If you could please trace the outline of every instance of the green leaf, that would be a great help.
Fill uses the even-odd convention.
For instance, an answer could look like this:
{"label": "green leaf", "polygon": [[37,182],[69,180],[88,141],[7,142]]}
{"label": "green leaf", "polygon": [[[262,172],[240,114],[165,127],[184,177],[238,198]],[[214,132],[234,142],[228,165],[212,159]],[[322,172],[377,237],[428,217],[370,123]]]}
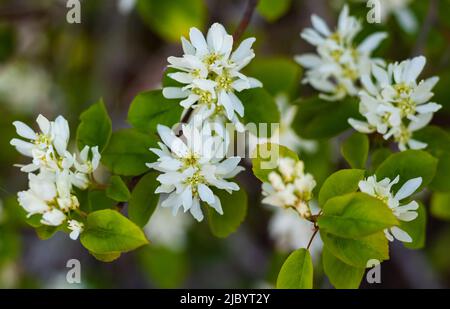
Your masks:
{"label": "green leaf", "polygon": [[257,12],[267,20],[267,21],[272,22],[276,21],[278,19],[287,13],[291,5],[291,0],[260,0],[257,7]]}
{"label": "green leaf", "polygon": [[327,248],[323,248],[322,260],[324,271],[328,278],[330,282],[335,288],[340,289],[358,289],[361,282],[365,271],[365,267],[354,267],[346,264],[332,254]]}
{"label": "green leaf", "polygon": [[130,192],[127,186],[124,182],[120,176],[112,175],[109,181],[109,184],[106,190],[106,195],[113,200],[117,201],[118,202],[125,202],[129,200],[130,198]]}
{"label": "green leaf", "polygon": [[399,227],[410,235],[414,242],[408,243],[403,243],[406,248],[413,249],[420,249],[425,246],[426,230],[426,225],[427,217],[426,210],[424,206],[421,202],[418,202],[419,206],[418,211],[418,216],[415,220],[408,222],[400,221]]}
{"label": "green leaf", "polygon": [[278,124],[280,120],[280,115],[279,110],[272,96],[263,88],[251,88],[253,89],[248,89],[236,94],[242,102],[245,109],[245,113],[243,118],[244,124],[255,124],[257,127],[260,124],[268,124],[267,134],[261,134],[261,132],[251,132],[259,135],[257,136],[269,137],[272,132],[270,132],[270,124],[274,123]]}
{"label": "green leaf", "polygon": [[301,248],[291,253],[282,266],[279,274],[277,280],[276,287],[279,289],[312,289],[313,285],[313,266],[311,257],[309,252],[307,249]]}
{"label": "green leaf", "polygon": [[298,111],[292,125],[295,132],[300,136],[309,139],[321,139],[330,138],[335,136],[350,128],[348,121],[349,118],[359,118],[358,103],[356,99],[352,98],[348,98],[342,101],[326,101],[316,97],[311,97],[311,98],[299,100],[293,103],[298,106]]}
{"label": "green leaf", "polygon": [[323,213],[318,220],[318,224],[321,230],[327,233],[346,238],[359,238],[364,237],[393,226],[399,223],[390,208],[383,202],[376,198],[360,192],[356,192],[332,198],[328,200],[323,208]]}
{"label": "green leaf", "polygon": [[94,212],[88,215],[84,231],[81,235],[81,242],[83,246],[91,252],[97,255],[108,256],[130,251],[149,243],[142,230],[131,221],[118,212],[116,211],[107,209]]}
{"label": "green leaf", "polygon": [[111,262],[117,259],[121,256],[121,253],[112,253],[102,254],[98,254],[91,252],[89,253],[96,258],[98,260],[104,262]]}
{"label": "green leaf", "polygon": [[392,151],[390,149],[386,148],[379,148],[374,151],[371,156],[371,165],[372,169],[370,170],[376,170],[382,162],[384,162],[392,153]]}
{"label": "green leaf", "polygon": [[403,152],[395,153],[390,156],[380,165],[376,171],[377,180],[381,180],[387,177],[392,180],[399,175],[400,177],[399,183],[393,186],[393,191],[395,192],[407,181],[414,178],[422,177],[422,184],[419,191],[430,183],[436,173],[437,160],[425,151],[417,150],[408,150]]}
{"label": "green leaf", "polygon": [[147,275],[151,282],[159,288],[179,288],[180,286],[186,278],[188,271],[188,260],[186,254],[181,251],[175,251],[165,247],[159,246],[146,246],[138,251],[139,262],[142,268]]}
{"label": "green leaf", "polygon": [[181,116],[183,109],[179,104],[179,100],[170,100],[163,97],[161,90],[155,90],[151,91],[138,94],[131,104],[128,114],[128,122],[134,127],[146,133],[155,133],[158,124],[165,125],[170,127],[180,121]]}
{"label": "green leaf", "polygon": [[263,182],[268,182],[268,175],[278,167],[278,162],[280,158],[287,157],[294,159],[296,161],[300,160],[299,159],[297,154],[286,147],[277,144],[271,143],[265,143],[263,144],[258,144],[252,156],[252,169],[254,174],[257,178]]}
{"label": "green leaf", "polygon": [[216,212],[216,210],[211,207],[207,206],[207,211],[209,226],[213,235],[222,238],[228,237],[231,233],[235,232],[244,220],[247,212],[247,194],[242,187],[239,191],[235,191],[231,194],[223,190],[214,190],[214,194],[220,199],[223,211],[223,216]]}
{"label": "green leaf", "polygon": [[35,229],[36,231],[36,233],[39,238],[39,239],[44,240],[50,239],[58,230],[58,227],[54,226],[42,225]]}
{"label": "green leaf", "polygon": [[179,42],[181,36],[187,36],[191,27],[203,28],[206,18],[206,8],[202,0],[173,0],[169,1],[151,0],[139,0],[137,6],[138,12],[145,23],[150,26],[153,31],[168,41]]}
{"label": "green leaf", "polygon": [[152,138],[151,136],[132,129],[124,129],[113,133],[109,144],[102,156],[102,163],[106,166],[115,174],[126,176],[132,176],[139,175],[149,170],[149,168],[144,164],[156,161],[155,155],[149,151],[149,148],[156,146],[156,138]]}
{"label": "green leaf", "polygon": [[450,192],[450,134],[438,127],[434,126],[429,126],[414,134],[414,138],[427,143],[428,145],[426,150],[439,160],[435,176],[429,186],[433,191]]}
{"label": "green leaf", "polygon": [[431,201],[431,214],[437,218],[450,221],[450,193],[447,193],[437,192],[433,194]]}
{"label": "green leaf", "polygon": [[338,196],[357,191],[359,182],[364,178],[365,170],[355,169],[344,169],[336,172],[329,176],[325,181],[320,189],[318,199],[319,205],[324,206],[328,199],[333,197]]}
{"label": "green leaf", "polygon": [[145,226],[156,208],[159,200],[159,195],[154,193],[159,184],[160,183],[156,180],[157,174],[152,172],[147,174],[138,182],[131,195],[130,201],[129,203],[128,214],[131,220],[141,227]]}
{"label": "green leaf", "polygon": [[369,140],[367,135],[356,132],[343,142],[341,149],[341,153],[346,160],[352,168],[364,168],[366,163],[369,151]]}
{"label": "green leaf", "polygon": [[281,57],[271,57],[269,58],[256,58],[250,63],[246,69],[247,75],[257,79],[263,83],[263,87],[274,97],[281,94],[294,95],[300,83],[301,67],[290,59]]}
{"label": "green leaf", "polygon": [[116,202],[112,199],[108,197],[106,192],[104,191],[106,190],[92,190],[88,192],[88,201],[89,209],[88,207],[89,212],[91,212],[106,209],[110,209],[115,206]]}
{"label": "green leaf", "polygon": [[385,260],[389,259],[389,252],[388,241],[382,231],[362,238],[356,239],[345,238],[337,236],[321,231],[320,234],[326,248],[335,256],[348,265],[359,268],[366,268],[368,260],[375,259],[381,262]]}
{"label": "green leaf", "polygon": [[77,130],[77,141],[78,149],[81,150],[86,146],[99,146],[99,152],[102,152],[108,144],[112,131],[112,123],[102,99],[101,98],[98,102],[92,105],[80,115],[80,123]]}

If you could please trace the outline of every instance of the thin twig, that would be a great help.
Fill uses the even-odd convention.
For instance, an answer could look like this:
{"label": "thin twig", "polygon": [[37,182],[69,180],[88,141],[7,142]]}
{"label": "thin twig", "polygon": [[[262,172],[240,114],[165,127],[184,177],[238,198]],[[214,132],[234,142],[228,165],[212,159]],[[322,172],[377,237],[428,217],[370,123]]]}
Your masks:
{"label": "thin twig", "polygon": [[414,48],[413,51],[413,56],[422,54],[428,38],[428,36],[433,26],[437,23],[439,0],[430,0],[427,14],[424,21]]}
{"label": "thin twig", "polygon": [[315,237],[319,230],[317,227],[316,227],[313,234],[312,235],[309,241],[306,249],[309,250],[312,243]]}
{"label": "thin twig", "polygon": [[234,41],[238,41],[241,37],[247,28],[250,22],[253,15],[255,9],[259,1],[260,0],[248,0],[246,9],[240,23],[235,32],[233,36]]}

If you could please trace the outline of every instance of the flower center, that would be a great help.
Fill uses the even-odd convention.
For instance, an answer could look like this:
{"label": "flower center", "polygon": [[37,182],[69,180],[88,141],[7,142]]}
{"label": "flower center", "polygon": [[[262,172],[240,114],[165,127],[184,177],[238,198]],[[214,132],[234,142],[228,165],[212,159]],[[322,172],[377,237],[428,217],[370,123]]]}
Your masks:
{"label": "flower center", "polygon": [[182,161],[184,165],[184,167],[195,167],[198,163],[198,157],[195,153],[191,152],[186,157],[182,158]]}

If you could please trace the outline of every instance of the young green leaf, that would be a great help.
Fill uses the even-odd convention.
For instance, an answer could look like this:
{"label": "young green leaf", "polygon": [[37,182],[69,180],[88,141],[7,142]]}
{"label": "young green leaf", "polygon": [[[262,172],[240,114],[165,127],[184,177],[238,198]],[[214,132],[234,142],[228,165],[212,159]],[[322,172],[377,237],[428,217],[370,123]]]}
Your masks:
{"label": "young green leaf", "polygon": [[106,209],[110,209],[114,207],[116,203],[113,199],[109,198],[106,193],[105,190],[92,190],[88,192],[88,211],[91,212]]}
{"label": "young green leaf", "polygon": [[247,212],[247,194],[242,187],[240,190],[231,194],[223,190],[214,190],[214,194],[220,199],[223,211],[223,215],[216,212],[216,210],[211,207],[207,206],[207,213],[209,225],[211,232],[217,237],[223,238],[228,237],[231,233],[235,232],[244,220]]}
{"label": "young green leaf", "polygon": [[425,246],[426,230],[427,215],[426,210],[424,206],[421,202],[418,202],[419,206],[417,210],[418,214],[417,218],[409,222],[401,221],[399,227],[403,230],[408,233],[411,237],[413,241],[410,243],[403,243],[406,248],[413,249],[420,249]]}
{"label": "young green leaf", "polygon": [[364,168],[366,163],[369,151],[369,140],[366,134],[362,134],[357,132],[355,132],[348,138],[343,143],[341,148],[341,152],[343,156],[352,168]]}
{"label": "young green leaf", "polygon": [[272,132],[270,132],[270,124],[274,123],[278,124],[280,120],[280,115],[279,110],[272,96],[263,88],[251,88],[253,89],[248,89],[236,94],[242,102],[245,109],[245,113],[243,119],[244,123],[247,124],[249,123],[258,125],[259,124],[265,124],[269,125],[267,134],[261,134],[261,132],[258,132],[258,136],[269,137]]}
{"label": "young green leaf", "polygon": [[98,254],[91,252],[89,253],[96,258],[98,260],[104,262],[111,262],[117,259],[121,256],[121,253],[114,253]]}
{"label": "young green leaf", "polygon": [[136,186],[131,194],[131,197],[129,203],[128,212],[129,218],[139,226],[141,227],[145,226],[156,208],[159,200],[159,195],[154,193],[159,184],[159,183],[156,179],[157,176],[156,173],[151,172],[142,177]]}
{"label": "young green leaf", "polygon": [[345,238],[337,236],[321,231],[320,234],[326,248],[335,256],[348,265],[359,268],[366,268],[368,260],[375,259],[381,261],[389,259],[389,252],[388,241],[382,231],[376,233],[362,238],[356,239]]}
{"label": "young green leaf", "polygon": [[399,223],[392,211],[384,202],[376,198],[360,192],[356,192],[332,198],[327,201],[323,208],[323,213],[318,220],[318,224],[321,230],[327,233],[346,238],[361,238],[393,226]]}
{"label": "young green leaf", "polygon": [[272,22],[276,21],[278,19],[284,15],[289,9],[291,5],[291,0],[260,0],[257,7],[257,12],[267,20],[267,21]]}
{"label": "young green leaf", "polygon": [[180,0],[163,1],[157,0],[139,0],[137,3],[137,9],[144,22],[157,34],[168,41],[179,42],[181,36],[186,36],[189,32],[190,27],[202,28],[206,19],[206,8],[203,0],[188,0],[190,1]]}
{"label": "young green leaf", "polygon": [[435,217],[443,220],[447,220],[450,221],[450,193],[445,193],[437,192],[433,194],[431,201],[431,214]]}
{"label": "young green leaf", "polygon": [[335,288],[340,289],[358,289],[365,271],[365,267],[354,267],[346,264],[336,257],[325,247],[322,254],[322,260],[324,271],[328,278],[330,282]]}
{"label": "young green leaf", "polygon": [[155,155],[148,149],[155,146],[155,140],[151,136],[132,129],[124,129],[113,133],[109,144],[102,156],[102,163],[106,166],[115,174],[126,176],[132,176],[139,175],[149,170],[145,164],[156,160]]}
{"label": "young green leaf", "polygon": [[393,186],[394,193],[407,181],[414,178],[422,177],[422,182],[421,187],[417,190],[419,191],[430,183],[435,174],[437,165],[437,160],[425,151],[417,150],[409,150],[393,154],[386,159],[378,168],[376,171],[377,180],[381,180],[387,177],[392,180],[396,178],[399,174],[400,178],[399,183]]}
{"label": "young green leaf", "polygon": [[[280,57],[262,58],[260,57],[253,60],[246,69],[247,75],[255,78],[262,82],[266,90],[274,97],[281,94],[294,95],[295,91],[298,87],[301,73],[301,67],[290,59]],[[277,71],[273,69],[277,67]],[[277,3],[281,1],[276,0]]]}
{"label": "young green leaf", "polygon": [[94,212],[88,215],[84,230],[80,239],[83,246],[91,252],[97,255],[105,256],[117,256],[117,254],[130,251],[149,243],[142,230],[131,221],[118,212],[113,210],[106,209]]}
{"label": "young green leaf", "polygon": [[137,95],[131,104],[128,113],[128,122],[134,127],[146,133],[155,133],[158,124],[169,126],[171,126],[180,121],[181,116],[183,109],[179,104],[179,101],[175,100],[170,100],[163,97],[161,90],[154,90],[152,91],[144,92]]}
{"label": "young green leaf", "polygon": [[263,182],[268,182],[268,175],[278,167],[278,162],[279,158],[284,157],[288,157],[298,161],[299,159],[297,154],[286,147],[277,144],[271,143],[265,143],[263,144],[259,144],[252,155],[252,169],[255,176]]}
{"label": "young green leaf", "polygon": [[36,233],[39,238],[39,239],[44,240],[50,239],[58,230],[58,227],[45,225],[41,225],[35,229],[36,231]]}
{"label": "young green leaf", "polygon": [[299,100],[293,103],[298,106],[298,111],[292,125],[293,128],[299,136],[310,139],[315,139],[330,138],[335,136],[350,128],[350,126],[347,121],[350,118],[356,118],[360,117],[358,110],[358,103],[355,99],[349,98],[342,101],[334,102],[326,101],[316,97]]}
{"label": "young green leaf", "polygon": [[313,266],[311,257],[309,252],[307,249],[301,248],[291,253],[282,266],[277,279],[276,287],[279,289],[312,289],[313,285]]}
{"label": "young green leaf", "polygon": [[327,178],[320,189],[318,199],[319,205],[323,206],[328,200],[333,197],[338,196],[357,191],[359,182],[364,178],[364,170],[356,169],[343,169],[345,170],[340,170],[334,173]]}
{"label": "young green leaf", "polygon": [[415,133],[415,138],[428,144],[426,150],[431,153],[434,157],[438,159],[438,164],[435,176],[429,186],[433,190],[443,192],[449,192],[450,190],[450,134],[438,127],[434,126],[429,126]]}
{"label": "young green leaf", "polygon": [[109,184],[106,190],[106,195],[113,200],[117,201],[118,202],[125,202],[129,200],[130,196],[130,192],[127,186],[124,182],[120,176],[114,175],[109,179]]}
{"label": "young green leaf", "polygon": [[86,146],[99,146],[99,152],[102,152],[108,144],[112,131],[112,123],[105,106],[103,100],[99,100],[98,102],[92,105],[80,115],[80,123],[77,130],[77,141],[78,149],[81,150]]}

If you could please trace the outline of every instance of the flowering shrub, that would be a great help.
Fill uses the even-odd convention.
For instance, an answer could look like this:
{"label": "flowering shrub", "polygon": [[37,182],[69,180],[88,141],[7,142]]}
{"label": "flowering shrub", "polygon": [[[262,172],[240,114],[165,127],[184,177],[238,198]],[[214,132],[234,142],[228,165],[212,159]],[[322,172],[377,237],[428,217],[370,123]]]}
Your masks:
{"label": "flowering shrub", "polygon": [[[313,47],[314,52],[293,57],[296,63],[279,59],[261,60],[253,48],[256,39],[233,36],[219,23],[212,24],[205,35],[196,26],[189,29],[189,39],[181,37],[182,55],[168,57],[160,88],[140,93],[132,100],[126,120],[131,127],[113,130],[113,121],[102,99],[82,112],[73,140],[67,119],[60,115],[52,122],[40,114],[36,120],[39,132],[20,121],[12,122],[20,138],[13,138],[9,143],[29,161],[16,167],[28,176],[28,187],[17,193],[18,204],[25,212],[25,220],[44,240],[60,230],[79,242],[99,261],[112,262],[125,253],[144,246],[166,246],[175,252],[186,245],[185,229],[206,222],[212,235],[223,239],[235,232],[246,218],[248,207],[265,208],[274,213],[268,225],[269,234],[279,250],[289,253],[277,275],[276,286],[280,288],[312,288],[317,263],[321,262],[326,276],[335,288],[358,288],[370,260],[382,262],[389,259],[390,242],[399,241],[409,249],[424,248],[427,216],[426,207],[431,192],[434,201],[446,201],[450,186],[448,175],[449,134],[446,130],[429,124],[443,105],[432,100],[439,77],[422,77],[427,62],[424,55],[392,62],[373,55],[389,34],[383,31],[365,35],[363,22],[352,15],[345,4],[334,27],[330,26],[318,15],[311,15],[312,27],[301,31],[301,38]],[[306,92],[299,97],[292,89],[300,80],[300,69],[304,69],[302,82],[313,94]],[[248,199],[249,183],[258,194],[256,199]],[[331,170],[329,162],[340,162],[339,169]],[[273,125],[268,133],[261,129],[260,124]],[[122,2],[122,10],[128,12],[130,3]]]}

